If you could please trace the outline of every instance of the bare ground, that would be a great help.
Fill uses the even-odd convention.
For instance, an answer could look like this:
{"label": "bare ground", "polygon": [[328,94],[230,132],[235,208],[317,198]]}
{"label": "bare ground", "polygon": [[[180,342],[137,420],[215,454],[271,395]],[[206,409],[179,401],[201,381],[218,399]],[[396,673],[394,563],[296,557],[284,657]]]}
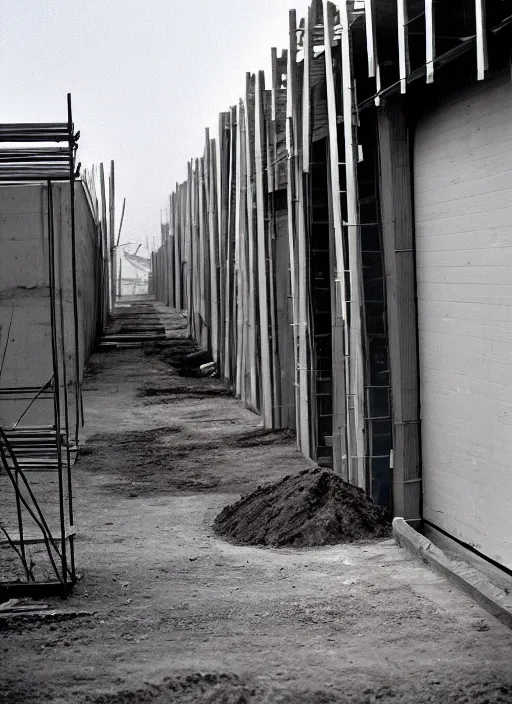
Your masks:
{"label": "bare ground", "polygon": [[[0,702],[38,704],[206,702],[213,704],[331,702],[458,703],[512,702],[511,632],[388,539],[313,549],[266,549],[228,544],[214,536],[210,525],[221,509],[262,484],[311,466],[295,449],[294,440],[286,433],[263,433],[258,418],[228,394],[220,380],[183,379],[161,357],[163,351],[149,348],[94,354],[85,394],[87,443],[74,473],[78,535],[76,550],[81,579],[69,601],[52,605],[93,614],[65,620],[28,618],[0,624]],[[184,319],[157,304],[180,347]]]}

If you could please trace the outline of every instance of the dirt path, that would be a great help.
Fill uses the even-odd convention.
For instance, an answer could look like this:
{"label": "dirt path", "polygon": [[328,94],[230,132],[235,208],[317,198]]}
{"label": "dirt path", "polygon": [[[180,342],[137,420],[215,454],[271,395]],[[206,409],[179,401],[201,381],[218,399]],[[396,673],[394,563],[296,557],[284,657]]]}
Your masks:
{"label": "dirt path", "polygon": [[[288,702],[376,702],[413,703],[512,702],[512,633],[389,540],[318,549],[263,549],[230,545],[213,536],[210,526],[220,509],[259,484],[309,466],[286,433],[262,433],[257,417],[228,395],[219,380],[182,378],[161,357],[173,352],[169,349],[123,350],[93,355],[85,389],[87,445],[74,471],[77,533],[77,562],[83,577],[65,607],[94,613],[69,621],[20,623],[0,631],[0,702],[38,703],[205,702],[230,704]],[[185,333],[182,317],[158,305],[168,329],[172,327],[172,348],[179,351]]]}

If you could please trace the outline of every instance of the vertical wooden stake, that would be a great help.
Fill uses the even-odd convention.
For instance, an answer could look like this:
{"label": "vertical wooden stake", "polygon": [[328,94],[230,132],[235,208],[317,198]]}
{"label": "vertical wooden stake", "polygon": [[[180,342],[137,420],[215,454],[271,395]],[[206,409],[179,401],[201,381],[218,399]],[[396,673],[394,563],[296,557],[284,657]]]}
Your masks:
{"label": "vertical wooden stake", "polygon": [[376,73],[376,65],[377,61],[376,54],[376,42],[374,20],[374,0],[365,0],[365,15],[366,37],[368,64],[368,77],[375,77]]}
{"label": "vertical wooden stake", "polygon": [[293,110],[296,81],[296,55],[297,51],[296,28],[296,15],[295,10],[290,10],[289,17],[289,46],[287,58],[287,93],[286,116],[286,147],[288,155],[287,166],[287,196],[290,278],[290,288],[292,304],[292,325],[294,360],[294,379],[297,446],[301,448],[301,439],[299,380],[298,369],[299,365],[298,356],[298,309],[297,286],[296,237],[295,202],[296,193],[295,188],[295,156],[296,152],[295,143],[297,136],[294,131],[293,118]]}
{"label": "vertical wooden stake", "polygon": [[333,467],[345,480],[349,480],[348,442],[347,427],[348,418],[346,394],[349,387],[349,372],[350,366],[344,352],[349,352],[347,323],[347,308],[345,284],[345,271],[347,267],[344,252],[340,190],[337,112],[332,57],[332,20],[328,2],[324,0],[323,12],[326,82],[328,111],[330,182],[335,265],[333,293],[334,299],[332,304],[334,309],[332,338],[333,392]]}
{"label": "vertical wooden stake", "polygon": [[256,345],[257,336],[256,331],[256,273],[257,265],[254,204],[253,174],[254,170],[254,138],[251,134],[254,130],[255,119],[254,102],[254,80],[249,72],[246,76],[246,136],[247,206],[248,271],[249,287],[248,312],[249,329],[248,342],[249,374],[249,398],[250,404],[255,410],[258,406],[257,354]]}
{"label": "vertical wooden stake", "polygon": [[[406,0],[397,0],[398,41],[399,59],[399,74],[401,90],[401,94],[406,92],[408,69],[408,54],[407,21],[407,15]],[[343,7],[345,0],[342,0],[342,7]]]}
{"label": "vertical wooden stake", "polygon": [[271,428],[273,424],[272,393],[271,381],[272,375],[270,360],[268,290],[267,260],[266,241],[263,162],[264,138],[262,94],[264,90],[264,74],[262,70],[256,75],[255,98],[255,152],[257,235],[258,249],[258,287],[260,331],[261,377],[262,394],[261,411],[265,428]]}
{"label": "vertical wooden stake", "polygon": [[485,72],[488,68],[487,46],[486,35],[485,2],[485,0],[475,0],[476,37],[477,59],[477,80],[484,80],[485,76]]}
{"label": "vertical wooden stake", "polygon": [[348,0],[343,0],[340,7],[342,30],[341,44],[342,54],[342,87],[345,143],[345,160],[347,199],[348,240],[351,300],[350,307],[350,322],[351,394],[354,411],[355,450],[356,454],[355,461],[358,486],[367,491],[366,462],[366,448],[364,430],[364,399],[365,391],[362,312],[363,308],[363,292],[357,181],[357,142],[355,138],[353,111],[355,106],[350,41],[350,28],[348,18]]}
{"label": "vertical wooden stake", "polygon": [[434,81],[434,70],[435,48],[435,31],[434,8],[434,0],[425,0],[425,11],[426,45],[426,83],[429,84]]}

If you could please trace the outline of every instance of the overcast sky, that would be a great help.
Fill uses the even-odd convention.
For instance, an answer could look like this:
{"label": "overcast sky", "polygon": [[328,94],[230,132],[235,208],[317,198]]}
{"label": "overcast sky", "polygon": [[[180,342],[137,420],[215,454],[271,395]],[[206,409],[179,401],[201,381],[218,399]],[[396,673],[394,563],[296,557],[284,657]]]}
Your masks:
{"label": "overcast sky", "polygon": [[75,125],[81,132],[79,156],[84,165],[115,160],[118,218],[123,197],[128,198],[122,241],[151,242],[159,237],[160,214],[176,181],[185,180],[187,159],[202,155],[205,126],[217,131],[217,114],[237,102],[245,90],[245,72],[265,69],[270,82],[270,47],[285,48],[288,43],[288,9],[296,7],[299,20],[306,13],[306,0],[83,0],[3,0],[0,34],[0,122],[66,121],[66,92],[72,92]]}

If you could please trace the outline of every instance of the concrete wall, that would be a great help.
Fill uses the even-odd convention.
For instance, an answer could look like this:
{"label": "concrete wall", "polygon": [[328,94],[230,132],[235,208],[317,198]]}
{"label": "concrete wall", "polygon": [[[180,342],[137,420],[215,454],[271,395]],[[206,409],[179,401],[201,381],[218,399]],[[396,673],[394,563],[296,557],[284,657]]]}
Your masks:
{"label": "concrete wall", "polygon": [[415,184],[420,367],[425,518],[507,567],[512,568],[512,92],[509,75],[456,95],[419,123],[415,140]]}
{"label": "concrete wall", "polygon": [[[0,245],[2,254],[0,258],[0,362],[3,366],[0,376],[0,387],[43,386],[52,376],[52,357],[48,251],[47,200],[47,185],[0,186]],[[75,203],[76,221],[76,247],[80,365],[78,376],[82,378],[84,365],[94,343],[97,321],[97,298],[99,290],[97,232],[95,222],[82,184],[77,182]],[[56,250],[55,259],[58,298],[62,295],[62,315],[64,335],[64,351],[59,349],[59,358],[62,376],[64,358],[66,363],[68,387],[71,393],[76,375],[74,347],[74,323],[72,285],[72,254],[70,232],[70,196],[68,184],[58,184],[53,187]],[[51,402],[47,401],[36,402],[23,420],[23,424],[51,423],[53,415]],[[8,401],[0,398],[0,423],[8,427],[16,420],[27,405],[26,401]],[[60,328],[61,314],[58,305],[58,322]]]}

